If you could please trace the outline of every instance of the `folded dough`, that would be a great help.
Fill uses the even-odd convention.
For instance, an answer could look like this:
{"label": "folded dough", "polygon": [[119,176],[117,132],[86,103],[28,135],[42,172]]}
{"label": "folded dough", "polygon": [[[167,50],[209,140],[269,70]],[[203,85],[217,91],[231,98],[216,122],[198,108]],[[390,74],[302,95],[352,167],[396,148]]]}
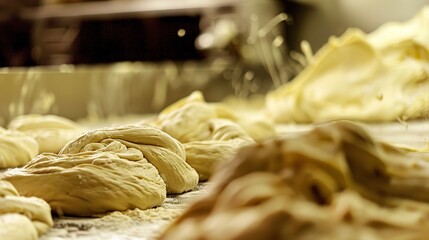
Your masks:
{"label": "folded dough", "polygon": [[216,168],[219,163],[228,160],[235,152],[240,147],[254,142],[252,138],[236,123],[232,119],[236,117],[225,108],[215,105],[211,105],[205,102],[201,92],[194,92],[189,96],[177,102],[166,108],[159,114],[157,119],[152,124],[180,141],[183,145],[186,151],[186,161],[198,172],[200,181],[207,180]]}
{"label": "folded dough", "polygon": [[[210,103],[206,102],[203,95],[200,91],[194,91],[188,96],[180,100],[165,108],[159,115],[157,120],[155,120],[155,125],[160,125],[167,131],[180,138],[180,142],[188,142],[198,135],[200,139],[204,139],[205,132],[200,131],[206,128],[200,125],[204,122],[214,118],[227,119],[240,126],[249,136],[255,140],[263,139],[272,137],[276,135],[275,127],[272,122],[266,119],[264,114],[260,112],[261,106],[254,107],[249,100],[244,105],[241,101],[232,98],[228,99],[224,102]],[[174,127],[175,122],[177,124],[185,124],[184,129]],[[190,126],[203,127],[203,129],[193,129],[193,131],[188,131]],[[189,120],[186,122],[182,119]]]}
{"label": "folded dough", "polygon": [[405,120],[426,117],[429,112],[429,14],[429,7],[425,7],[421,12],[409,21],[402,23],[386,23],[370,34],[366,34],[357,29],[350,29],[338,38],[332,36],[326,45],[320,49],[306,68],[294,79],[290,82],[267,94],[266,99],[266,113],[276,122],[288,122],[305,123],[344,119],[366,121],[391,121],[399,119]]}
{"label": "folded dough", "polygon": [[0,179],[11,181],[21,195],[39,197],[47,201],[55,211],[62,215],[90,216],[116,210],[124,210],[136,208],[145,209],[162,205],[167,193],[181,193],[195,188],[198,183],[198,174],[185,161],[185,153],[182,145],[176,140],[160,130],[149,126],[132,125],[99,129],[88,132],[65,145],[59,154],[46,153],[40,154],[22,168],[9,170],[0,175]]}
{"label": "folded dough", "polygon": [[21,166],[29,161],[38,154],[39,148],[38,144],[34,138],[26,135],[18,131],[6,130],[0,127],[0,169],[16,167]]}
{"label": "folded dough", "polygon": [[183,214],[170,225],[158,239],[324,239],[426,239],[428,232],[429,203],[429,153],[414,153],[373,140],[360,126],[347,122],[339,122],[331,124],[317,126],[313,131],[292,138],[272,140],[259,144],[242,148],[233,160],[224,165],[212,178],[212,184],[206,193],[188,207]]}
{"label": "folded dough", "polygon": [[60,215],[90,216],[116,210],[124,210],[136,208],[145,209],[161,205],[166,197],[165,184],[154,166],[146,161],[140,153],[140,159],[131,160],[120,158],[117,154],[110,152],[102,152],[88,151],[83,153],[62,155],[48,153],[40,154],[21,169],[15,169],[5,172],[1,178],[10,181],[22,196],[35,196],[43,199],[48,202],[52,209]]}
{"label": "folded dough", "polygon": [[49,115],[29,114],[27,115],[23,115],[15,118],[8,124],[8,128],[21,131],[35,138],[39,145],[39,153],[47,152],[58,153],[63,146],[69,141],[83,133],[84,129],[76,123],[66,118],[53,115]]}
{"label": "folded dough", "polygon": [[0,235],[1,239],[13,240],[32,239],[38,239],[38,236],[48,231],[53,224],[49,205],[43,200],[33,197],[28,198],[19,196],[15,188],[9,182],[0,180]]}
{"label": "folded dough", "polygon": [[165,183],[167,188],[167,193],[182,193],[194,189],[198,183],[198,175],[194,169],[186,163],[185,156],[185,151],[181,143],[166,133],[156,128],[143,125],[125,125],[127,126],[112,127],[94,130],[84,134],[65,145],[59,154],[72,154],[86,151],[89,146],[100,143],[104,144],[114,140],[122,144],[127,148],[133,148],[142,152],[144,157],[153,165],[155,166]]}

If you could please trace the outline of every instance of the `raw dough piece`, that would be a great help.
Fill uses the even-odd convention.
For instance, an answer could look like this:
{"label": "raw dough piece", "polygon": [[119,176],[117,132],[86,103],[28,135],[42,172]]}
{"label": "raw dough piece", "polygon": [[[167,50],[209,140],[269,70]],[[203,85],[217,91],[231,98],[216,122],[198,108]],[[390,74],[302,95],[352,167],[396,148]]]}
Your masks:
{"label": "raw dough piece", "polygon": [[429,7],[425,7],[420,13],[410,20],[403,23],[387,23],[370,34],[366,34],[357,29],[350,29],[338,38],[332,37],[325,46],[320,49],[309,64],[294,80],[267,94],[266,103],[266,110],[269,116],[276,122],[287,122],[306,123],[342,119],[366,121],[391,121],[399,119],[405,120],[426,117],[429,113]]}
{"label": "raw dough piece", "polygon": [[194,141],[188,142],[183,144],[186,152],[186,161],[198,172],[200,181],[208,180],[219,164],[231,158],[240,147],[253,143],[253,141],[249,138],[241,138],[248,136],[243,131],[234,124],[227,120],[223,119],[212,119],[207,122],[209,128],[211,132],[206,140]]}
{"label": "raw dough piece", "polygon": [[[52,209],[60,215],[90,216],[116,210],[120,211],[136,208],[145,209],[161,205],[166,197],[165,184],[154,166],[145,160],[140,152],[127,159],[119,157],[120,153],[116,154],[109,151],[88,151],[83,153],[62,155],[48,153],[40,154],[21,169],[13,169],[6,172],[0,177],[13,183],[20,194],[26,196],[35,196],[43,199],[49,203]],[[116,148],[119,152],[118,143],[114,143],[106,148]]]}
{"label": "raw dough piece", "polygon": [[0,235],[1,239],[10,240],[29,240],[38,239],[38,236],[48,231],[53,224],[49,205],[42,200],[34,197],[27,198],[18,196],[16,189],[9,182],[0,180]]}
{"label": "raw dough piece", "polygon": [[38,144],[34,138],[26,135],[18,131],[6,130],[0,127],[0,169],[7,168],[17,167],[23,165],[29,161],[38,154],[39,148]]}
{"label": "raw dough piece", "polygon": [[272,120],[267,117],[264,111],[265,95],[261,96],[256,96],[250,97],[246,99],[242,99],[234,96],[226,97],[222,102],[218,103],[211,103],[211,105],[215,107],[216,113],[218,117],[223,118],[229,119],[239,124],[245,131],[250,137],[256,141],[263,140],[277,136],[276,128]]}
{"label": "raw dough piece", "polygon": [[192,167],[196,169],[199,175],[199,180],[203,181],[208,179],[216,168],[219,162],[227,161],[235,152],[239,147],[254,143],[252,138],[236,123],[231,120],[225,118],[234,118],[233,114],[224,108],[218,106],[207,104],[204,100],[200,92],[195,92],[186,98],[182,99],[163,110],[153,124],[154,125],[180,141],[186,149],[186,160]]}
{"label": "raw dough piece", "polygon": [[[228,99],[224,102],[216,103],[207,103],[200,91],[195,91],[188,96],[178,101],[167,107],[160,113],[155,125],[160,125],[173,135],[179,134],[180,140],[182,143],[192,141],[186,138],[188,136],[182,136],[176,131],[187,132],[187,134],[195,134],[200,135],[200,138],[204,139],[204,135],[197,130],[187,131],[190,125],[199,124],[195,126],[201,126],[201,122],[204,122],[214,118],[227,119],[239,125],[249,136],[255,140],[263,139],[273,137],[276,135],[275,126],[271,121],[267,120],[265,114],[259,110],[261,110],[261,106],[251,106],[256,104],[252,102],[246,103],[244,104],[235,99]],[[187,119],[191,121],[187,124],[185,123],[188,127],[184,129],[176,128],[174,126],[168,127],[173,124],[168,119],[175,116],[177,122],[183,123],[181,119]],[[191,117],[193,116],[197,117],[194,119]]]}
{"label": "raw dough piece", "polygon": [[375,141],[360,126],[345,122],[318,126],[312,131],[293,138],[272,140],[259,144],[242,148],[233,160],[222,166],[212,179],[212,184],[205,194],[191,204],[185,212],[169,226],[159,239],[298,239],[327,239],[390,239],[394,240],[415,239],[426,239],[428,235],[429,220],[429,153],[412,154],[405,150]]}
{"label": "raw dough piece", "polygon": [[24,115],[17,117],[10,122],[8,126],[9,129],[18,130],[30,135],[36,139],[39,145],[39,153],[47,152],[58,153],[63,146],[68,142],[83,133],[84,129],[74,122],[68,119],[59,116],[51,115],[46,115],[31,114],[27,115]]}
{"label": "raw dough piece", "polygon": [[73,154],[90,150],[94,147],[98,148],[102,145],[108,144],[112,141],[119,142],[128,148],[133,148],[142,152],[144,157],[152,164],[156,167],[165,183],[166,184],[168,193],[182,193],[194,189],[198,183],[198,175],[194,169],[186,163],[185,156],[185,151],[181,143],[164,132],[156,128],[142,125],[128,125],[124,126],[105,128],[91,131],[83,135],[68,143],[60,152],[60,154]]}
{"label": "raw dough piece", "polygon": [[36,229],[32,223],[30,219],[23,215],[16,213],[6,213],[4,214],[0,214],[0,235],[1,239],[10,240],[38,240],[38,234]]}

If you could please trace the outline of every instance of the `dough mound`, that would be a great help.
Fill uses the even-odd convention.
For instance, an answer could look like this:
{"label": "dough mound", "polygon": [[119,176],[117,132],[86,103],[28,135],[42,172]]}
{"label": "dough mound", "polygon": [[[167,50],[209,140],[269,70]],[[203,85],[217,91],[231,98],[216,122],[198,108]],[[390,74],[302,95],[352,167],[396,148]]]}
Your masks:
{"label": "dough mound", "polygon": [[84,134],[65,145],[59,154],[75,154],[89,150],[101,148],[113,141],[117,141],[126,147],[136,149],[142,152],[144,157],[153,165],[155,166],[166,185],[167,192],[176,194],[185,192],[194,189],[198,183],[198,175],[194,169],[186,163],[185,156],[185,151],[181,143],[166,133],[154,127],[142,125],[128,125],[124,126],[104,128],[91,131]]}
{"label": "dough mound", "polygon": [[373,140],[360,126],[347,122],[338,122],[331,124],[317,126],[313,131],[292,138],[272,140],[243,148],[238,152],[233,160],[222,166],[212,179],[212,184],[206,193],[188,207],[161,235],[159,239],[283,239],[402,239],[426,239],[428,235],[429,197],[429,178],[428,169],[429,153],[415,153]]}
{"label": "dough mound", "polygon": [[254,143],[253,139],[236,123],[225,117],[233,118],[232,113],[223,108],[213,105],[207,104],[203,98],[201,92],[195,92],[186,98],[182,99],[163,110],[153,124],[181,142],[185,148],[186,152],[186,161],[198,172],[200,181],[207,180],[216,168],[219,163],[228,160],[236,151],[239,147]]}
{"label": "dough mound", "polygon": [[48,231],[53,224],[49,205],[43,200],[33,197],[28,198],[19,196],[17,191],[9,182],[0,180],[0,235],[1,239],[14,240],[31,239],[38,239],[38,236]]}
{"label": "dough mound", "polygon": [[34,138],[26,135],[18,131],[6,130],[0,127],[0,169],[8,168],[17,167],[21,166],[25,164],[38,154],[39,150],[38,144]]}
{"label": "dough mound", "polygon": [[276,122],[284,123],[289,122],[303,123],[318,122],[333,120],[355,120],[372,122],[414,119],[427,117],[429,113],[429,69],[427,65],[429,58],[429,37],[429,7],[425,7],[421,12],[409,21],[401,23],[387,23],[368,35],[357,29],[350,29],[338,38],[332,36],[326,45],[321,48],[301,73],[290,82],[267,94],[265,108],[268,115]]}
{"label": "dough mound", "polygon": [[58,116],[50,115],[27,114],[29,115],[24,115],[14,118],[9,124],[7,128],[21,131],[35,138],[39,145],[39,153],[49,152],[54,153],[58,153],[63,146],[68,142],[81,134],[84,130],[76,123],[68,119]]}
{"label": "dough mound", "polygon": [[[105,148],[116,149],[117,153],[110,151],[90,151],[74,154],[56,154],[48,153],[40,154],[21,169],[13,169],[6,172],[1,177],[13,184],[21,195],[28,196],[35,196],[43,199],[60,215],[90,216],[116,210],[124,210],[136,208],[145,209],[161,205],[166,197],[165,184],[154,166],[145,160],[140,151],[124,150],[118,142],[112,142]],[[125,155],[128,159],[118,157]]]}
{"label": "dough mound", "polygon": [[250,137],[256,141],[264,140],[266,139],[275,137],[277,134],[276,127],[272,119],[268,118],[266,115],[264,107],[265,103],[265,94],[260,96],[255,96],[244,99],[234,96],[230,96],[222,100],[222,102],[214,103],[209,104],[215,108],[216,113],[219,118],[229,119],[240,125]]}

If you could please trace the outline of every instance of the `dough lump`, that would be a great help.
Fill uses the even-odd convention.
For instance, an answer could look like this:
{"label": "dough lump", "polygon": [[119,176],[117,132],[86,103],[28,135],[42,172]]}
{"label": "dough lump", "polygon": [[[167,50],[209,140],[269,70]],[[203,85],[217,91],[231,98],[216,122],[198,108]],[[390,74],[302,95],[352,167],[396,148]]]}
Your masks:
{"label": "dough lump", "polygon": [[150,126],[132,125],[125,126],[104,128],[91,131],[84,134],[67,144],[58,154],[48,153],[40,154],[22,168],[7,170],[0,178],[12,182],[20,194],[26,196],[37,196],[47,201],[55,211],[62,215],[90,216],[117,210],[121,211],[136,208],[145,209],[162,205],[167,193],[181,193],[195,188],[198,183],[198,174],[185,162],[185,152],[183,146],[176,140],[160,130]]}
{"label": "dough lump", "polygon": [[256,141],[264,140],[265,139],[275,137],[277,134],[275,126],[273,121],[267,117],[264,111],[265,95],[260,96],[256,96],[250,97],[245,99],[233,96],[230,96],[222,100],[222,102],[212,103],[211,104],[215,109],[218,117],[223,118],[229,119],[240,125],[250,137]]}
{"label": "dough lump", "polygon": [[350,29],[338,38],[332,36],[326,45],[321,48],[301,73],[290,82],[267,94],[265,108],[268,115],[276,122],[284,123],[288,122],[305,123],[345,119],[373,122],[378,121],[393,121],[399,119],[405,120],[426,117],[429,112],[429,70],[428,66],[429,54],[429,7],[425,7],[411,20],[401,23],[386,23],[372,33],[366,34],[357,29]]}
{"label": "dough lump", "polygon": [[47,152],[58,153],[63,146],[68,142],[79,135],[84,132],[84,129],[74,122],[66,118],[54,115],[50,115],[28,114],[29,115],[24,115],[14,118],[9,124],[7,128],[21,131],[35,138],[39,145],[39,153]]}
{"label": "dough lump", "polygon": [[211,105],[205,102],[200,92],[194,92],[193,94],[175,103],[163,110],[153,124],[154,125],[180,141],[183,145],[186,151],[186,161],[198,172],[200,181],[207,180],[215,170],[218,164],[229,159],[236,151],[239,147],[254,143],[254,141],[238,124],[231,120],[225,117],[233,118],[232,113],[215,105]]}
{"label": "dough lump", "polygon": [[28,198],[19,196],[15,188],[9,182],[0,180],[0,235],[1,239],[10,240],[29,240],[38,239],[38,236],[48,231],[53,224],[49,205],[42,200],[34,197],[30,197]]}
{"label": "dough lump", "polygon": [[[260,106],[255,107],[253,101],[240,101],[236,99],[228,99],[224,102],[210,103],[206,102],[203,95],[200,91],[195,91],[188,96],[180,100],[165,108],[159,115],[156,123],[168,132],[180,138],[180,142],[188,142],[194,140],[195,135],[199,135],[199,140],[204,139],[205,132],[199,131],[202,129],[195,129],[189,132],[189,126],[202,127],[202,123],[214,118],[227,119],[238,125],[252,138],[256,140],[273,137],[276,133],[274,125],[271,121],[267,120],[265,115],[260,110]],[[174,127],[174,123],[186,125],[184,129],[178,127]],[[190,120],[186,124],[180,119]],[[174,116],[175,120],[171,119]]]}
{"label": "dough lump", "polygon": [[29,161],[38,154],[39,148],[38,144],[34,138],[26,135],[18,131],[6,130],[0,127],[0,169],[16,167],[22,166]]}
{"label": "dough lump", "polygon": [[124,210],[136,208],[145,209],[162,205],[166,195],[165,184],[154,166],[146,161],[140,152],[140,158],[123,159],[113,152],[91,151],[65,155],[48,153],[40,154],[21,169],[13,169],[6,172],[0,177],[14,184],[19,193],[24,196],[35,196],[43,199],[48,202],[52,209],[60,215],[90,216],[116,210]]}
{"label": "dough lump", "polygon": [[380,142],[375,141],[360,126],[347,122],[337,122],[332,124],[320,125],[310,132],[292,138],[272,140],[242,148],[228,164],[223,164],[220,170],[212,177],[212,184],[206,193],[188,207],[161,235],[158,239],[294,239],[300,240],[309,239],[381,239],[426,239],[428,235],[429,197],[428,153],[415,153]]}
{"label": "dough lump", "polygon": [[154,127],[142,125],[125,125],[127,126],[112,127],[94,130],[82,135],[69,143],[60,151],[60,154],[73,154],[86,151],[89,147],[107,143],[111,141],[117,141],[129,148],[133,148],[142,152],[144,157],[158,170],[167,187],[167,193],[182,193],[194,189],[198,183],[198,176],[196,172],[185,160],[185,151],[181,143],[166,133]]}

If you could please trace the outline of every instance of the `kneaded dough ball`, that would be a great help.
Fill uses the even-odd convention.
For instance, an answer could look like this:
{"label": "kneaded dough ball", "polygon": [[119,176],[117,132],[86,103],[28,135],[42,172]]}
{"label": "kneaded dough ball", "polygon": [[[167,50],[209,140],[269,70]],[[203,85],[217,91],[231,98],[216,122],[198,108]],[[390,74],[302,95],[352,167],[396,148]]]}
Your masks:
{"label": "kneaded dough ball", "polygon": [[[235,99],[233,100],[228,99],[224,102],[210,103],[206,102],[203,95],[200,91],[195,91],[188,96],[176,102],[162,110],[154,124],[159,125],[164,130],[171,135],[178,138],[182,143],[197,140],[205,139],[206,129],[200,124],[214,118],[225,119],[229,120],[243,129],[245,133],[255,140],[258,140],[272,137],[276,135],[275,127],[272,121],[266,119],[265,113],[259,109],[257,110],[242,103]],[[203,129],[193,129],[189,131],[190,126],[199,127],[203,127]],[[181,124],[186,125],[181,128],[173,124]],[[187,119],[186,123],[181,119]]]}
{"label": "kneaded dough ball", "polygon": [[25,164],[38,154],[39,150],[38,144],[34,138],[26,135],[18,131],[6,130],[0,127],[0,169],[8,168],[17,167],[21,166]]}
{"label": "kneaded dough ball", "polygon": [[186,98],[182,99],[163,110],[153,124],[154,125],[180,141],[186,149],[186,160],[192,167],[196,169],[199,175],[199,180],[203,181],[208,179],[216,168],[219,163],[228,160],[235,152],[239,147],[254,143],[252,138],[236,123],[231,120],[222,117],[228,116],[232,118],[227,110],[205,103],[200,92],[195,92]]}
{"label": "kneaded dough ball", "polygon": [[240,125],[250,137],[256,141],[265,140],[265,139],[274,137],[277,135],[276,128],[273,121],[267,116],[264,110],[265,95],[262,96],[257,96],[250,98],[246,99],[242,99],[232,96],[225,98],[222,102],[209,104],[215,108],[216,114],[219,118],[229,119]]}
{"label": "kneaded dough ball", "polygon": [[208,180],[219,164],[230,159],[240,147],[253,143],[253,141],[241,128],[237,128],[237,125],[226,119],[211,119],[206,123],[209,130],[209,135],[205,140],[191,141],[183,144],[186,152],[186,161],[198,172],[200,181]]}
{"label": "kneaded dough ball", "polygon": [[141,151],[143,155],[151,164],[155,166],[166,185],[168,193],[182,193],[194,189],[198,183],[198,176],[196,172],[185,160],[185,151],[181,143],[166,133],[154,127],[141,125],[125,125],[127,126],[111,127],[94,130],[84,134],[67,144],[60,152],[62,154],[73,154],[101,148],[107,150],[103,147],[114,141],[120,142],[126,148],[132,148]]}
{"label": "kneaded dough ball", "polygon": [[53,224],[49,205],[44,201],[35,197],[20,197],[13,185],[6,181],[0,180],[0,235],[1,239],[16,240],[28,239],[29,240],[38,239],[39,236],[48,231]]}
{"label": "kneaded dough ball", "polygon": [[66,118],[53,115],[49,115],[27,114],[29,115],[24,115],[14,118],[9,124],[7,128],[21,131],[35,138],[39,145],[39,153],[47,152],[58,153],[63,146],[68,142],[83,133],[84,129],[74,122]]}
{"label": "kneaded dough ball", "polygon": [[[147,161],[138,150],[132,154],[125,153],[128,159],[121,158],[114,152],[88,151],[82,153],[62,155],[47,153],[39,155],[22,168],[9,170],[3,174],[2,178],[11,182],[22,196],[35,196],[43,199],[60,215],[90,216],[117,210],[121,211],[136,208],[145,209],[161,205],[166,197],[165,184],[154,166]],[[113,145],[108,148],[115,148]]]}

